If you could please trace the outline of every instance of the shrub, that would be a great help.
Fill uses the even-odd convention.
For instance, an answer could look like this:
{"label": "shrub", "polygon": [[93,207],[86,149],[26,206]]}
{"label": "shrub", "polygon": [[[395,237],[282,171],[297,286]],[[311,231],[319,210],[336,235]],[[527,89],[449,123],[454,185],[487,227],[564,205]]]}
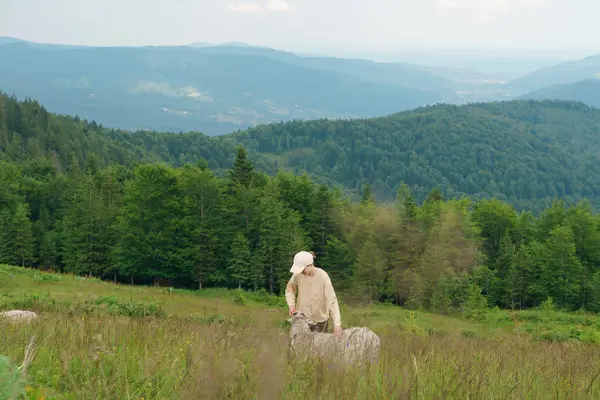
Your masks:
{"label": "shrub", "polygon": [[238,305],[245,306],[247,305],[247,301],[246,299],[241,291],[237,291],[233,301],[233,303]]}
{"label": "shrub", "polygon": [[568,340],[570,336],[568,332],[561,331],[557,330],[550,330],[548,331],[542,332],[539,337],[540,340],[547,341],[564,341]]}
{"label": "shrub", "polygon": [[552,297],[549,296],[546,300],[541,303],[540,308],[543,311],[547,313],[555,312],[556,310],[556,306],[552,298]]}
{"label": "shrub", "polygon": [[60,282],[62,279],[62,277],[58,275],[54,274],[44,273],[39,273],[34,277],[34,281],[41,282]]}
{"label": "shrub", "polygon": [[481,321],[485,320],[486,316],[487,308],[487,298],[483,295],[480,287],[473,284],[469,287],[467,299],[463,304],[463,311],[466,318],[473,320]]}
{"label": "shrub", "polygon": [[164,316],[164,310],[158,301],[148,301],[142,302],[127,300],[120,300],[113,296],[102,296],[95,300],[95,305],[101,308],[106,308],[107,312],[112,315],[120,315],[134,317]]}
{"label": "shrub", "polygon": [[194,322],[206,325],[217,324],[225,323],[226,319],[222,314],[207,314],[209,315],[201,316],[195,315],[188,317]]}

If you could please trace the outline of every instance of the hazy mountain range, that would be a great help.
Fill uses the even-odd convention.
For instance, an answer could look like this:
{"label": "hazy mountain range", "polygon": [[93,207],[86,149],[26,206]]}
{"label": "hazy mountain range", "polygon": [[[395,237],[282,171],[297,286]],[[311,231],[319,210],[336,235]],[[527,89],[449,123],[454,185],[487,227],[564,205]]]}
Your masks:
{"label": "hazy mountain range", "polygon": [[561,85],[556,85],[534,91],[521,97],[524,99],[558,99],[580,101],[585,103],[593,107],[600,108],[600,78],[596,79],[583,80],[573,83]]}
{"label": "hazy mountain range", "polygon": [[50,111],[74,115],[99,122],[106,126],[133,130],[146,129],[175,132],[198,130],[213,136],[266,123],[300,119],[376,117],[438,103],[464,104],[468,102],[502,100],[520,97],[545,98],[544,87],[577,83],[564,98],[559,92],[549,92],[548,96],[578,100],[595,105],[588,82],[600,72],[600,56],[543,68],[513,80],[508,69],[503,73],[501,60],[494,69],[453,64],[423,65],[411,63],[385,63],[366,60],[316,56],[300,56],[293,53],[238,43],[219,45],[200,43],[175,47],[95,47],[40,44],[9,38],[0,38],[0,90],[18,96],[35,98],[47,106]]}

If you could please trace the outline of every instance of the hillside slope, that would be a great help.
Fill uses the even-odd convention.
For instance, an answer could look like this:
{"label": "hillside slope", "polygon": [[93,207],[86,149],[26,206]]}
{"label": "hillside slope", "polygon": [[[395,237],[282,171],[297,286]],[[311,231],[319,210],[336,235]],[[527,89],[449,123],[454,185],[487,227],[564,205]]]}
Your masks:
{"label": "hillside slope", "polygon": [[600,78],[598,79],[589,79],[570,84],[562,85],[557,85],[534,91],[521,97],[523,99],[546,100],[563,100],[578,101],[586,104],[590,106],[600,108]]}
{"label": "hillside slope", "polygon": [[402,180],[421,198],[435,185],[441,186],[449,196],[465,194],[481,197],[497,196],[521,206],[527,203],[545,204],[547,197],[569,196],[577,199],[583,196],[600,198],[600,112],[582,104],[562,101],[513,101],[456,106],[442,105],[423,108],[383,118],[348,121],[309,121],[263,126],[234,135],[240,143],[263,154],[273,155],[283,166],[299,171],[306,170],[317,176],[324,176],[351,188],[358,188],[368,182],[381,199],[391,199]]}
{"label": "hillside slope", "polygon": [[508,88],[518,94],[522,94],[552,86],[569,84],[585,80],[600,78],[600,55],[595,55],[579,60],[572,61],[540,69],[513,81],[508,86]]}
{"label": "hillside slope", "polygon": [[[59,46],[38,46],[27,43],[8,43],[0,46],[0,90],[22,97],[30,97],[40,101],[52,111],[100,121],[106,126],[133,130],[145,129],[177,132],[195,130],[214,135],[269,122],[326,117],[350,118],[378,116],[446,100],[446,96],[418,88],[401,86],[408,78],[396,85],[362,79],[355,74],[340,72],[334,69],[314,68],[284,60],[296,56],[267,49],[263,55],[254,49],[218,47],[196,48],[191,47],[95,48],[71,48]],[[449,97],[453,92],[445,90]]]}
{"label": "hillside slope", "polygon": [[380,200],[392,200],[401,182],[407,183],[420,201],[434,187],[439,186],[447,196],[469,195],[478,198],[494,196],[513,203],[519,208],[538,210],[549,205],[551,198],[560,197],[575,200],[587,197],[600,206],[600,111],[576,102],[560,101],[518,101],[474,104],[463,106],[439,105],[372,119],[297,121],[266,125],[214,138],[195,132],[178,135],[154,132],[132,132],[108,129],[68,117],[50,114],[35,102],[21,102],[0,96],[0,145],[0,158],[19,162],[45,156],[66,169],[74,156],[83,165],[91,161],[105,165],[112,162],[131,165],[141,162],[165,162],[176,166],[206,158],[210,167],[218,172],[230,166],[237,146],[241,144],[248,148],[252,159],[260,170],[271,173],[283,168],[298,172],[307,171],[316,181],[334,185],[338,184],[355,193],[368,184]]}

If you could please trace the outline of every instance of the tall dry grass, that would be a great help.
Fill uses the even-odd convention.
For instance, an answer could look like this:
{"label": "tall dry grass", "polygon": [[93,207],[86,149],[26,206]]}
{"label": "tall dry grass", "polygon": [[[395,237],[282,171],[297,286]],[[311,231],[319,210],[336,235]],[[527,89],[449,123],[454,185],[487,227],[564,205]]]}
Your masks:
{"label": "tall dry grass", "polygon": [[287,360],[288,331],[274,323],[273,317],[263,310],[249,309],[248,314],[210,324],[183,317],[134,318],[96,314],[43,313],[38,324],[27,326],[6,325],[0,329],[0,352],[19,362],[30,337],[36,336],[37,353],[28,370],[32,385],[47,394],[48,398],[99,399],[416,399],[600,399],[600,347],[576,342],[552,343],[531,341],[527,339],[492,339],[468,338],[459,334],[419,335],[392,328],[381,332],[382,352],[380,363],[363,372],[354,369],[344,370],[320,361],[296,363]]}

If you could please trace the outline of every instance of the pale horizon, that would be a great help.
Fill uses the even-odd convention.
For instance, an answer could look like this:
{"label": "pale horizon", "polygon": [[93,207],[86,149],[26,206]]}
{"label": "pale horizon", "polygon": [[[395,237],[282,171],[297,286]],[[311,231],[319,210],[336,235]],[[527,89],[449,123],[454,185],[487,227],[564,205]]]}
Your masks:
{"label": "pale horizon", "polygon": [[600,52],[600,26],[595,23],[595,16],[600,15],[600,2],[593,0],[575,0],[568,2],[561,0],[423,0],[419,2],[398,0],[374,0],[350,3],[342,0],[269,0],[242,1],[236,0],[111,0],[83,2],[76,0],[56,0],[51,3],[40,0],[0,0],[0,35],[34,42],[73,45],[98,46],[170,46],[206,42],[214,44],[233,42],[302,53],[349,55],[404,53],[483,52],[487,54],[522,54],[529,57],[582,57]]}

